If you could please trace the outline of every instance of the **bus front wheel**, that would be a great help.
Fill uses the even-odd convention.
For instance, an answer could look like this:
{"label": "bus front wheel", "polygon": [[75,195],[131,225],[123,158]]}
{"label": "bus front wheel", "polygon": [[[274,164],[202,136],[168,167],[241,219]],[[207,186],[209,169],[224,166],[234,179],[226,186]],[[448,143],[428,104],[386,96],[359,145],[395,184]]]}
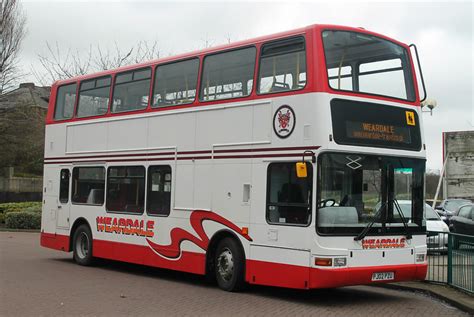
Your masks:
{"label": "bus front wheel", "polygon": [[80,265],[87,266],[91,265],[93,263],[92,250],[92,234],[90,228],[85,224],[81,224],[77,229],[74,234],[73,239],[73,257],[76,263]]}
{"label": "bus front wheel", "polygon": [[231,238],[225,238],[218,244],[215,259],[215,273],[217,282],[220,288],[226,291],[238,291],[242,289],[244,285],[244,269],[245,261],[243,253],[237,241]]}

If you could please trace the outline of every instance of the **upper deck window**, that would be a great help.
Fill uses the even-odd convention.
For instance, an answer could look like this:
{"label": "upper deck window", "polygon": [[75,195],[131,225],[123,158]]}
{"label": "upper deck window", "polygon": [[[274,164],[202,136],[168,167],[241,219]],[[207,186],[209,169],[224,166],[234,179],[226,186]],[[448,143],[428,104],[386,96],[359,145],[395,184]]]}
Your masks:
{"label": "upper deck window", "polygon": [[250,95],[253,85],[253,80],[256,52],[255,47],[247,47],[249,48],[240,49],[212,55],[205,57],[203,71],[200,94],[200,100],[203,101],[243,97]]}
{"label": "upper deck window", "polygon": [[337,90],[348,91],[387,96],[411,101],[415,101],[415,96],[410,61],[407,50],[403,47],[387,40],[374,36],[355,32],[341,31],[324,31],[322,35],[330,88]]}
{"label": "upper deck window", "polygon": [[168,106],[192,103],[195,99],[199,65],[199,59],[192,59],[184,61],[158,66],[156,70],[153,96],[153,102],[152,107],[164,107]]}
{"label": "upper deck window", "polygon": [[107,113],[110,95],[111,76],[106,77],[98,78],[81,82],[79,96],[79,102],[77,108],[77,117],[86,117],[91,116],[102,115]]}
{"label": "upper deck window", "polygon": [[263,45],[261,53],[258,92],[259,94],[263,94],[302,89],[306,84],[306,65],[305,42],[303,37],[293,38],[275,41]]}
{"label": "upper deck window", "polygon": [[148,104],[149,93],[151,78],[151,69],[149,68],[118,74],[116,77],[113,94],[112,113],[145,109]]}
{"label": "upper deck window", "polygon": [[76,98],[77,83],[72,83],[74,84],[65,85],[58,88],[54,118],[56,120],[63,120],[72,118],[74,110],[74,106]]}

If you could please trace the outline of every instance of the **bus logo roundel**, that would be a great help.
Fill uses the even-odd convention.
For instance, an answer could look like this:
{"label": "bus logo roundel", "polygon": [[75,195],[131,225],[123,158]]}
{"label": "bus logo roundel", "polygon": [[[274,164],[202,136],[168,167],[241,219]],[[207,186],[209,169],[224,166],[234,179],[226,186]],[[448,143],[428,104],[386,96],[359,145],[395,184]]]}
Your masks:
{"label": "bus logo roundel", "polygon": [[295,114],[292,108],[288,105],[281,105],[277,110],[273,118],[273,127],[275,132],[278,137],[282,138],[286,138],[290,136],[295,128],[296,120]]}

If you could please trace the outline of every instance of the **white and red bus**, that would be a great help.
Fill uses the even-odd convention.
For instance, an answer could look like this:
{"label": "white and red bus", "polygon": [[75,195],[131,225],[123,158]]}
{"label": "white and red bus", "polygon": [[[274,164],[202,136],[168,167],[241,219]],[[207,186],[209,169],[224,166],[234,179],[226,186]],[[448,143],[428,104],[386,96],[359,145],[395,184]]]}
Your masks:
{"label": "white and red bus", "polygon": [[[200,274],[210,274],[224,290],[239,290],[245,283],[305,289],[424,279],[427,269],[426,228],[423,219],[425,148],[421,125],[421,111],[413,48],[390,38],[363,29],[328,25],[314,25],[300,29],[56,82],[52,87],[46,126],[43,205],[41,239],[42,246],[73,253],[74,260],[81,265],[90,265],[96,257]],[[396,200],[411,200],[411,213],[402,212]]]}

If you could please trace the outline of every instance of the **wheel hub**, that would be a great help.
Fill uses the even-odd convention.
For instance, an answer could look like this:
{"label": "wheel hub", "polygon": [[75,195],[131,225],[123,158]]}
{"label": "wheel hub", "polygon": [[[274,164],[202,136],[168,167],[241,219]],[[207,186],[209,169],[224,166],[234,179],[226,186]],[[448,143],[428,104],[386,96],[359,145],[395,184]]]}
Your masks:
{"label": "wheel hub", "polygon": [[81,232],[81,233],[78,239],[77,238],[76,247],[77,253],[81,259],[83,259],[87,257],[89,252],[89,239],[86,233],[85,232]]}
{"label": "wheel hub", "polygon": [[219,274],[222,279],[226,281],[230,281],[233,275],[233,271],[234,265],[232,252],[227,248],[224,248],[218,257],[217,262],[217,269]]}

